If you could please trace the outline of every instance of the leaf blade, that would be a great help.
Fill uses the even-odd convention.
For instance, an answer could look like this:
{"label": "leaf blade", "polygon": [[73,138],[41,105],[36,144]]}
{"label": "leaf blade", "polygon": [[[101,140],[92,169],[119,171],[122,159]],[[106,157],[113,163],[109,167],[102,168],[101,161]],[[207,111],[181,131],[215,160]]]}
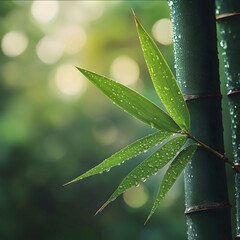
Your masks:
{"label": "leaf blade", "polygon": [[198,146],[199,145],[194,143],[183,149],[177,156],[173,161],[166,172],[163,178],[157,197],[155,201],[152,209],[145,223],[146,223],[155,211],[159,205],[161,201],[165,196],[171,188],[177,179],[188,163],[195,152]]}
{"label": "leaf blade", "polygon": [[98,210],[96,214],[106,207],[110,202],[128,189],[144,181],[155,173],[160,169],[166,165],[175,155],[180,148],[185,144],[186,140],[186,136],[179,136],[181,137],[176,137],[172,139],[159,148],[159,149],[141,163],[133,170],[127,175],[115,191],[110,197],[104,205]]}
{"label": "leaf blade", "polygon": [[156,45],[152,39],[144,29],[134,14],[138,34],[142,48],[145,60],[147,64],[149,71],[151,77],[156,91],[162,102],[171,116],[180,127],[182,129],[188,131],[190,126],[190,117],[188,109],[182,94],[174,76],[163,56]]}
{"label": "leaf blade", "polygon": [[166,130],[172,132],[179,132],[180,130],[179,126],[175,123],[171,117],[158,107],[150,101],[141,95],[127,87],[121,84],[102,76],[84,69],[76,67],[78,70],[108,97],[119,106],[136,118],[151,126],[161,130]]}
{"label": "leaf blade", "polygon": [[106,170],[110,169],[115,166],[122,163],[122,162],[127,160],[130,158],[140,154],[149,149],[160,143],[171,136],[172,134],[171,132],[165,131],[159,131],[142,138],[138,140],[126,147],[121,150],[110,157],[104,160],[104,161],[88,171],[78,177],[67,183],[63,185],[66,185],[72,183],[87,177],[97,174]]}

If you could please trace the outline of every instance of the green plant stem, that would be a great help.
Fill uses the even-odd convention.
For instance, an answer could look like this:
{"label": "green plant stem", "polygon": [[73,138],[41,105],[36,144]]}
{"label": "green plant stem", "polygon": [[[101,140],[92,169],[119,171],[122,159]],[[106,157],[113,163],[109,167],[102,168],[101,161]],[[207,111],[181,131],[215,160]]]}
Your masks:
{"label": "green plant stem", "polygon": [[188,137],[189,138],[195,141],[196,142],[202,147],[206,149],[214,154],[219,158],[226,162],[227,163],[232,166],[233,169],[237,172],[239,172],[239,168],[224,155],[215,150],[209,146],[205,144],[191,135],[192,134],[186,133]]}

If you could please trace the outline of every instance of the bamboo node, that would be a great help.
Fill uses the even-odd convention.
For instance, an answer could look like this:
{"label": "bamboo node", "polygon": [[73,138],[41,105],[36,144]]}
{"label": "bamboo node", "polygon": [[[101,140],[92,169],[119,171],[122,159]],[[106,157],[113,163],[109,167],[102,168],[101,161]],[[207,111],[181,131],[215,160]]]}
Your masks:
{"label": "bamboo node", "polygon": [[193,213],[204,211],[213,210],[213,209],[228,208],[232,206],[229,203],[225,202],[212,202],[210,203],[203,203],[198,205],[187,207],[184,213],[187,215]]}
{"label": "bamboo node", "polygon": [[236,240],[240,239],[240,234],[238,234],[235,236],[235,240]]}

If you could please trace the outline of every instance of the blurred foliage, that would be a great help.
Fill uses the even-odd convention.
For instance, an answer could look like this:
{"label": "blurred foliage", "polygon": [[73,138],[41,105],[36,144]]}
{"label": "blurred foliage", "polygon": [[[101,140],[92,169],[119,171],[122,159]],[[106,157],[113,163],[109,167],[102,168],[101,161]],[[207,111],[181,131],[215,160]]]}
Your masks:
{"label": "blurred foliage", "polygon": [[[76,79],[74,65],[85,67],[108,76],[111,74],[110,66],[117,57],[124,55],[134,60],[140,69],[140,76],[132,87],[161,106],[155,93],[146,68],[140,47],[131,10],[132,7],[148,31],[160,18],[170,18],[167,3],[163,1],[112,1],[88,1],[55,1],[57,5],[52,13],[52,18],[41,22],[40,6],[35,6],[35,16],[33,9],[34,2],[45,2],[43,1],[2,1],[0,11],[0,34],[2,46],[0,52],[0,92],[1,96],[0,107],[0,213],[0,239],[47,239],[99,239],[124,240],[187,239],[184,210],[183,182],[178,181],[149,223],[144,228],[143,223],[155,198],[162,174],[152,177],[144,186],[149,198],[143,206],[136,208],[128,206],[121,196],[98,216],[93,217],[94,213],[114,190],[123,177],[135,166],[142,161],[142,156],[127,162],[124,168],[120,167],[113,169],[110,173],[92,177],[66,187],[62,185],[95,165],[138,138],[152,132],[151,128],[144,125],[119,109],[78,74]],[[6,34],[13,31],[21,32],[27,40],[25,49],[15,57],[8,56],[8,51],[14,51],[15,45],[11,50],[11,41],[6,41]],[[68,29],[74,29],[81,35],[80,40],[86,38],[81,49],[74,40],[75,34],[63,48],[58,41],[73,33]],[[167,45],[158,44],[169,65],[173,68],[173,44]],[[53,39],[53,44],[42,49],[39,44],[44,36]],[[67,65],[73,68],[64,74],[67,80],[57,77],[59,69]],[[60,50],[53,52],[58,45]],[[6,44],[4,48],[4,37]]]}

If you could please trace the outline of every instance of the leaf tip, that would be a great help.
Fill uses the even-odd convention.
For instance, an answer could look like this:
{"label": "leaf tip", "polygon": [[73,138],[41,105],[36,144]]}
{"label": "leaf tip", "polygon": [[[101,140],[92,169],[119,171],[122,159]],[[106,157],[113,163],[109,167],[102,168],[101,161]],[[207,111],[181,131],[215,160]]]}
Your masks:
{"label": "leaf tip", "polygon": [[81,72],[85,71],[84,70],[84,69],[74,65],[76,69],[80,71]]}
{"label": "leaf tip", "polygon": [[150,218],[150,216],[149,216],[144,223],[144,227],[145,226]]}
{"label": "leaf tip", "polygon": [[106,203],[95,213],[94,217],[95,216],[99,213],[106,207],[108,203]]}
{"label": "leaf tip", "polygon": [[135,21],[137,25],[140,25],[140,23],[136,16],[136,15],[133,9],[131,8]]}
{"label": "leaf tip", "polygon": [[134,17],[136,20],[136,16],[134,11],[132,7],[131,9]]}
{"label": "leaf tip", "polygon": [[65,186],[80,180],[84,177],[80,176],[76,178],[71,181],[68,182],[62,185],[63,186]]}
{"label": "leaf tip", "polygon": [[68,185],[76,181],[74,180],[71,181],[66,183],[62,185],[63,187]]}

